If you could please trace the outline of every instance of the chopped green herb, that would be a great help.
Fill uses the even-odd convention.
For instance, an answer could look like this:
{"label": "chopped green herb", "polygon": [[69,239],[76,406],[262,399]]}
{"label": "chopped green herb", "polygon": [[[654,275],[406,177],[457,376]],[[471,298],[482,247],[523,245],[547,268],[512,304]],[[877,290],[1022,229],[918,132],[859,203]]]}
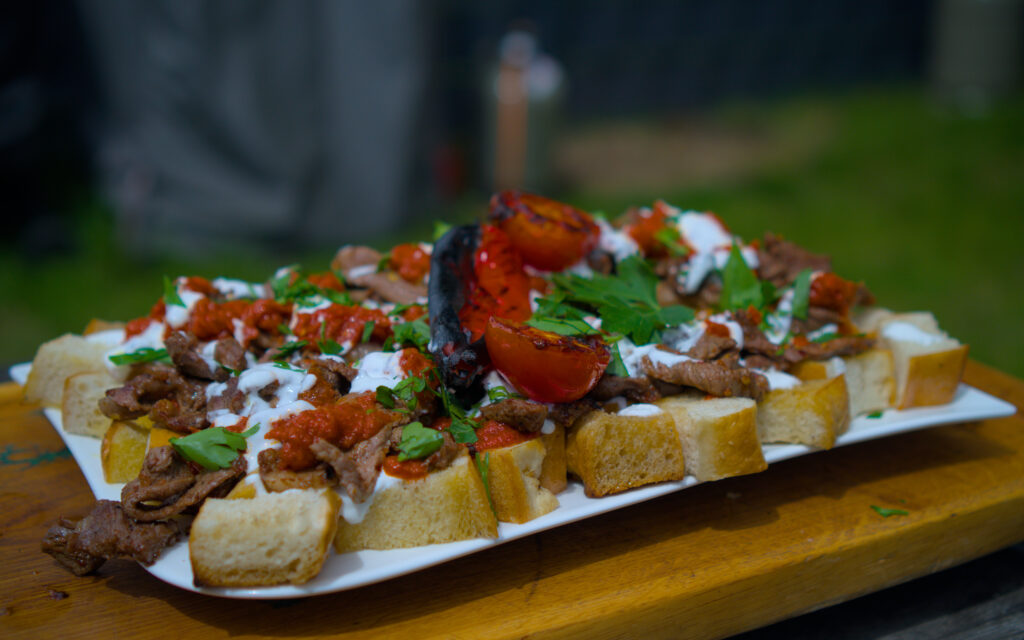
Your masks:
{"label": "chopped green herb", "polygon": [[494,511],[494,507],[489,484],[489,472],[490,452],[486,452],[482,455],[475,455],[475,463],[482,480],[491,510]]}
{"label": "chopped green herb", "polygon": [[156,349],[148,347],[142,347],[132,352],[112,355],[108,358],[112,363],[119,366],[124,365],[158,361],[163,360],[168,361],[170,360],[166,349]]}
{"label": "chopped green herb", "polygon": [[840,334],[833,332],[828,332],[815,337],[811,341],[815,343],[824,343],[840,337]]}
{"label": "chopped green herb", "polygon": [[750,306],[761,308],[765,301],[764,289],[757,277],[747,264],[738,245],[734,241],[729,258],[722,272],[722,291],[720,297],[719,306],[724,310],[731,310],[744,309]]}
{"label": "chopped green herb", "polygon": [[521,398],[522,396],[516,393],[509,391],[504,385],[498,385],[488,389],[487,394],[489,399],[492,403],[511,398]]}
{"label": "chopped green herb", "polygon": [[657,280],[650,266],[639,256],[630,256],[618,264],[618,273],[614,275],[595,274],[591,279],[572,274],[554,274],[553,279],[562,301],[572,304],[586,306],[595,310],[602,319],[602,330],[627,335],[637,344],[645,344],[658,337],[664,328],[692,320],[694,314],[691,309],[681,306],[659,307],[655,291]]}
{"label": "chopped green herb", "polygon": [[399,461],[424,458],[439,450],[443,444],[445,438],[439,431],[425,427],[419,422],[413,422],[404,426],[402,430],[402,437],[398,447],[400,452],[398,457]]}
{"label": "chopped green herb", "polygon": [[901,509],[894,509],[881,507],[874,505],[869,506],[874,510],[881,516],[887,518],[894,515],[903,516],[909,515],[908,511]]}
{"label": "chopped green herb", "polygon": [[395,395],[389,387],[381,385],[376,388],[376,401],[387,409],[394,409],[396,402]]}
{"label": "chopped green herb", "polygon": [[393,342],[398,345],[409,343],[421,350],[425,350],[430,340],[430,327],[422,318],[418,318],[410,322],[406,322],[393,326]]}
{"label": "chopped green herb", "polygon": [[546,331],[565,336],[590,335],[600,333],[584,321],[579,319],[569,318],[539,317],[536,314],[524,324]]}
{"label": "chopped green herb", "polygon": [[285,362],[281,361],[273,361],[273,367],[299,373],[307,373],[304,369],[292,366]]}
{"label": "chopped green herb", "polygon": [[176,280],[173,280],[165,275],[164,278],[164,302],[166,306],[179,306],[186,307],[177,290]]}
{"label": "chopped green herb", "polygon": [[292,331],[288,325],[284,323],[280,323],[277,328],[279,332],[283,335],[294,335]]}
{"label": "chopped green herb", "polygon": [[391,259],[391,253],[384,253],[379,260],[376,266],[376,272],[381,272],[389,270],[389,267]]}
{"label": "chopped green herb", "polygon": [[321,338],[317,343],[317,345],[322,354],[329,355],[337,355],[341,353],[343,349],[341,345],[334,340],[326,337],[325,333],[326,329],[326,323],[321,324]]}
{"label": "chopped green herb", "polygon": [[883,413],[883,411],[876,411],[866,415],[867,418],[872,419],[877,419],[882,417]]}
{"label": "chopped green herb", "polygon": [[810,286],[813,272],[809,269],[804,269],[798,275],[794,283],[792,307],[793,316],[799,319],[806,319],[808,310]]}
{"label": "chopped green herb", "polygon": [[442,402],[444,411],[451,419],[451,423],[448,429],[457,443],[464,444],[471,444],[477,441],[475,430],[478,425],[466,416],[465,412],[451,397],[440,378],[437,369],[432,369],[431,374],[437,382],[437,388],[431,388],[433,392]]}
{"label": "chopped green herb", "polygon": [[361,337],[361,343],[367,343],[372,335],[375,327],[375,321],[369,321],[365,323],[363,331]]}
{"label": "chopped green herb", "polygon": [[661,229],[654,234],[654,239],[666,247],[673,256],[682,257],[688,255],[690,252],[689,248],[681,242],[681,238],[679,230],[674,227],[666,227]]}
{"label": "chopped green herb", "polygon": [[609,345],[611,353],[611,359],[607,371],[612,375],[623,377],[628,377],[630,376],[629,372],[622,358],[617,342]]}
{"label": "chopped green herb", "polygon": [[441,221],[435,221],[433,229],[433,238],[434,242],[438,241],[440,238],[452,228],[451,224]]}
{"label": "chopped green herb", "polygon": [[211,427],[180,438],[170,438],[169,442],[174,449],[183,457],[199,464],[208,470],[222,469],[230,467],[240,452],[246,449],[246,438],[256,433],[260,429],[258,424],[239,434],[222,427]]}
{"label": "chopped green herb", "polygon": [[274,357],[274,361],[283,361],[302,348],[307,345],[307,341],[303,340],[285,342],[279,346]]}

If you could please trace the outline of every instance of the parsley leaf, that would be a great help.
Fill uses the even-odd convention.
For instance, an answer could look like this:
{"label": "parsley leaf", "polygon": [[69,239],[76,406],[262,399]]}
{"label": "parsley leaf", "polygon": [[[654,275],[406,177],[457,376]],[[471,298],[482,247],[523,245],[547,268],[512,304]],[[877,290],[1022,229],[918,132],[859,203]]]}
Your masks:
{"label": "parsley leaf", "polygon": [[173,280],[165,275],[164,278],[164,302],[166,306],[179,306],[186,307],[177,290],[176,280]]}
{"label": "parsley leaf", "polygon": [[294,372],[301,373],[307,373],[303,368],[294,367],[283,361],[277,360],[273,362],[273,367]]}
{"label": "parsley leaf", "polygon": [[208,470],[224,469],[230,467],[240,452],[246,450],[247,446],[245,439],[258,431],[260,425],[256,425],[243,433],[239,434],[222,427],[211,427],[180,438],[170,438],[169,443],[184,458],[199,464]]}
{"label": "parsley leaf", "polygon": [[882,417],[883,413],[883,411],[876,411],[866,415],[865,417],[871,419],[877,419]]}
{"label": "parsley leaf", "polygon": [[870,505],[870,508],[874,510],[881,516],[887,518],[894,515],[903,516],[909,515],[908,511],[901,509],[896,509],[880,507],[876,505]]}
{"label": "parsley leaf", "polygon": [[491,495],[489,481],[489,474],[490,452],[485,452],[484,454],[475,456],[475,463],[482,480],[491,510],[494,511],[493,501]]}
{"label": "parsley leaf", "polygon": [[381,385],[376,388],[376,401],[387,409],[394,409],[396,402],[395,394],[393,392],[390,388],[384,385]]}
{"label": "parsley leaf", "polygon": [[477,441],[475,430],[478,425],[467,417],[465,412],[451,397],[440,378],[436,368],[430,371],[438,383],[437,389],[431,388],[433,393],[441,399],[444,411],[451,419],[451,423],[448,429],[457,443],[464,444],[471,444]]}
{"label": "parsley leaf", "polygon": [[398,447],[400,452],[398,457],[399,461],[424,458],[440,449],[444,441],[443,435],[437,430],[425,427],[418,421],[407,424],[403,427],[401,440]]}
{"label": "parsley leaf", "polygon": [[816,343],[824,343],[840,337],[840,334],[833,332],[828,332],[815,337],[810,341]]}
{"label": "parsley leaf", "polygon": [[619,348],[618,342],[610,344],[611,358],[607,370],[612,375],[623,377],[630,377],[629,372],[623,361]]}
{"label": "parsley leaf", "polygon": [[522,396],[516,393],[510,391],[503,385],[498,385],[488,389],[487,394],[490,402],[494,403],[505,399],[518,398],[522,398]]}
{"label": "parsley leaf", "polygon": [[285,342],[277,348],[277,352],[274,357],[274,361],[282,361],[289,357],[303,347],[307,345],[307,341],[303,340]]}
{"label": "parsley leaf", "polygon": [[812,273],[810,269],[804,269],[798,275],[794,283],[794,293],[792,305],[792,310],[793,316],[799,319],[806,319],[807,317],[809,302],[809,296]]}
{"label": "parsley leaf", "polygon": [[679,230],[673,227],[666,227],[657,231],[654,235],[654,239],[666,247],[671,254],[678,257],[687,256],[690,252],[689,248],[681,242],[681,238]]}
{"label": "parsley leaf", "polygon": [[371,337],[375,327],[375,321],[369,321],[365,323],[363,331],[361,337],[361,343],[365,343],[369,341],[370,337]]}
{"label": "parsley leaf", "polygon": [[722,272],[723,281],[719,304],[722,310],[731,310],[744,309],[750,306],[761,308],[765,302],[765,292],[757,277],[747,264],[738,245],[734,241],[729,258]]}
{"label": "parsley leaf", "polygon": [[321,338],[317,343],[317,345],[322,354],[329,355],[337,355],[341,353],[343,349],[341,345],[334,340],[326,337],[325,333],[326,329],[326,322],[321,325]]}
{"label": "parsley leaf", "polygon": [[[574,274],[555,274],[552,278],[562,302],[548,306],[564,307],[566,303],[586,306],[594,309],[602,319],[602,330],[629,336],[636,344],[647,344],[657,337],[664,328],[690,320],[694,317],[691,309],[680,306],[660,307],[655,293],[657,279],[649,265],[640,256],[630,256],[619,263],[617,275],[595,274],[591,279]],[[577,310],[575,317],[580,318]]]}
{"label": "parsley leaf", "polygon": [[404,343],[409,343],[421,350],[425,350],[430,340],[430,327],[422,318],[418,318],[410,322],[406,322],[393,326],[393,343],[400,345]]}
{"label": "parsley leaf", "polygon": [[112,355],[107,358],[113,363],[119,366],[123,365],[134,364],[163,360],[170,361],[167,350],[162,348],[156,349],[149,347],[142,347],[132,352]]}
{"label": "parsley leaf", "polygon": [[600,333],[583,320],[571,318],[539,317],[536,314],[524,323],[530,326],[564,336],[569,336],[590,335]]}
{"label": "parsley leaf", "polygon": [[433,229],[433,240],[436,242],[452,228],[451,224],[441,221],[435,221]]}

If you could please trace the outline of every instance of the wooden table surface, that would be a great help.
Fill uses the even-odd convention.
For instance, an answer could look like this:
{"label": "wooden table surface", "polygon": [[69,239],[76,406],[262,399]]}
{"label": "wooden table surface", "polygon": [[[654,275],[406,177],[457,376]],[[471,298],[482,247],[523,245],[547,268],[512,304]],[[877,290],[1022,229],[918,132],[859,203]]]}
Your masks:
{"label": "wooden table surface", "polygon": [[[1024,540],[1024,419],[1020,416],[926,429],[778,463],[759,475],[710,483],[504,545],[412,575],[346,592],[291,601],[234,601],[193,594],[162,583],[131,562],[111,561],[95,576],[76,579],[39,551],[39,539],[59,514],[76,515],[88,511],[93,499],[77,466],[40,410],[19,405],[20,389],[11,384],[0,386],[0,424],[3,452],[0,468],[0,636],[198,637],[351,637],[355,638],[658,637],[722,637],[842,601],[945,568]],[[976,363],[969,363],[966,382],[1024,408],[1024,382]],[[870,505],[904,508],[910,515],[882,518]]]}

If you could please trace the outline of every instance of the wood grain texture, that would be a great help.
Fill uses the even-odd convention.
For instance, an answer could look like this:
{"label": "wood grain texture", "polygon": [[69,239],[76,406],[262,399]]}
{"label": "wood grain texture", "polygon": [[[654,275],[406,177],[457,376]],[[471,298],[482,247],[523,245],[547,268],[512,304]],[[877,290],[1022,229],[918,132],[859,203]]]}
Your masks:
{"label": "wood grain texture", "polygon": [[[520,540],[412,575],[338,594],[281,602],[232,601],[196,595],[162,583],[131,562],[110,562],[96,576],[76,579],[39,551],[39,539],[56,516],[84,513],[93,499],[73,460],[60,454],[62,442],[39,411],[18,405],[10,386],[0,386],[0,423],[6,455],[0,470],[0,636],[98,635],[110,637],[342,637],[351,638],[672,637],[715,638],[754,628],[942,569],[1024,540],[1024,418],[1014,417],[923,430],[777,463],[761,474],[700,485],[675,494]],[[1024,382],[971,362],[965,375],[968,383],[1024,407]],[[869,505],[906,509],[908,516],[880,517]]]}

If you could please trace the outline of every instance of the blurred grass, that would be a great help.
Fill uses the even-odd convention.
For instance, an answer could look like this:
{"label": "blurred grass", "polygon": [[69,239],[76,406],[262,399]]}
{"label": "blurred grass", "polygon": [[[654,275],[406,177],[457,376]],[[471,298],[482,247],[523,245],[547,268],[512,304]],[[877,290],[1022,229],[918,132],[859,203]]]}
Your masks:
{"label": "blurred grass", "polygon": [[[770,229],[813,250],[832,255],[838,273],[867,282],[882,304],[899,310],[932,309],[948,332],[971,344],[972,357],[1024,378],[1024,334],[1018,330],[1024,311],[1024,255],[1019,246],[1024,234],[1024,98],[999,103],[984,117],[965,117],[936,108],[923,94],[909,90],[886,90],[721,107],[709,115],[717,128],[751,132],[782,145],[790,136],[819,138],[812,152],[767,154],[764,162],[731,175],[727,172],[699,183],[680,181],[653,191],[649,183],[642,188],[588,189],[585,183],[559,196],[582,207],[616,215],[628,205],[648,203],[659,196],[681,207],[716,211],[739,234],[750,239]],[[31,359],[37,344],[66,331],[79,331],[92,316],[120,320],[143,315],[161,294],[161,275],[193,274],[263,280],[279,265],[297,261],[314,269],[324,268],[332,252],[315,250],[303,255],[222,254],[201,262],[161,259],[141,263],[128,257],[117,245],[109,212],[99,203],[87,200],[74,214],[79,249],[63,257],[37,260],[7,249],[0,253],[0,337],[0,363]],[[463,220],[483,212],[487,200],[480,194],[437,214],[450,221]],[[429,233],[427,220],[379,243],[383,246]]]}

